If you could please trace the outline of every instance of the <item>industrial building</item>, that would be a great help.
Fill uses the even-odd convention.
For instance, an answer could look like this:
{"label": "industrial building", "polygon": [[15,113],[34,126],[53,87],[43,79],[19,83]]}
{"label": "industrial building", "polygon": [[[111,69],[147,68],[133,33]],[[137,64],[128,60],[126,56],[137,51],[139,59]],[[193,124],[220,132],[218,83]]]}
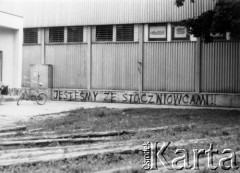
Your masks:
{"label": "industrial building", "polygon": [[[187,29],[179,23],[181,20],[194,17],[214,7],[215,2],[210,0],[196,0],[194,4],[187,1],[184,7],[178,8],[174,5],[174,0],[41,0],[0,0],[0,10],[19,15],[24,17],[24,36],[22,40],[22,75],[43,82],[45,87],[52,89],[52,98],[56,100],[89,101],[160,104],[239,107],[240,79],[240,42],[229,37],[229,33],[222,37],[217,37],[213,43],[206,44],[189,34]],[[25,86],[24,81],[21,86]]]}

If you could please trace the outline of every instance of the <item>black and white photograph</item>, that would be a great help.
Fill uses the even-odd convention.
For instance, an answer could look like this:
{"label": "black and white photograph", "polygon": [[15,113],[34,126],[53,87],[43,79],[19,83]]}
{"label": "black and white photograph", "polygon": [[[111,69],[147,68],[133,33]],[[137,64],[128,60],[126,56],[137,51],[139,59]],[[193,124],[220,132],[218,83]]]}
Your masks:
{"label": "black and white photograph", "polygon": [[0,0],[0,173],[240,173],[240,0]]}

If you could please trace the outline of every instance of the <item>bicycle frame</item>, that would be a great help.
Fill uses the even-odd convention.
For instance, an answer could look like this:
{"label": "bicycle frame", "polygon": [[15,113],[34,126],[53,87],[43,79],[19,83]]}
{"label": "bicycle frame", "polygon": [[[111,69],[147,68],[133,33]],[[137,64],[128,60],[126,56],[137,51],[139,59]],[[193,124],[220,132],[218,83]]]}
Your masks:
{"label": "bicycle frame", "polygon": [[43,86],[43,84],[42,83],[38,83],[34,81],[31,82],[27,81],[27,77],[24,76],[25,79],[28,84],[34,83],[38,84],[38,88],[37,90],[33,90],[33,92],[31,88],[24,88],[24,89],[20,95],[17,101],[17,105],[19,105],[21,101],[21,100],[28,99],[26,100],[36,101],[38,105],[44,105],[46,102],[48,98],[46,93],[40,92],[40,90],[39,86]]}
{"label": "bicycle frame", "polygon": [[[22,95],[26,95],[28,99],[32,100],[30,101],[35,101],[36,96],[40,93],[39,90],[40,89],[39,86],[42,86],[42,83],[38,83],[34,81],[32,82],[28,81],[28,79],[25,75],[24,78],[27,84],[28,83],[29,84],[34,83],[38,85],[38,89],[35,91],[33,91],[37,93],[36,94],[32,94],[31,88],[26,88],[25,88],[23,93],[20,94]],[[27,90],[29,89],[30,93],[31,94],[28,94]]]}
{"label": "bicycle frame", "polygon": [[32,101],[35,101],[36,96],[38,95],[39,91],[34,91],[38,93],[36,94],[32,94],[32,92],[29,87],[30,93],[29,95],[26,88],[23,90],[25,91],[20,94],[25,96],[23,97],[27,96],[28,99]]}

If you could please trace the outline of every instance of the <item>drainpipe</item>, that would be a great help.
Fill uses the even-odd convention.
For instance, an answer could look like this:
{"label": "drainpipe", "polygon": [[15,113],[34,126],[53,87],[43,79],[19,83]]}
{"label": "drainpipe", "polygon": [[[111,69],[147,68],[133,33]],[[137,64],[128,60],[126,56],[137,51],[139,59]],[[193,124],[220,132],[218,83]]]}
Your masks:
{"label": "drainpipe", "polygon": [[41,64],[46,64],[45,57],[45,30],[43,27],[40,31],[41,41]]}

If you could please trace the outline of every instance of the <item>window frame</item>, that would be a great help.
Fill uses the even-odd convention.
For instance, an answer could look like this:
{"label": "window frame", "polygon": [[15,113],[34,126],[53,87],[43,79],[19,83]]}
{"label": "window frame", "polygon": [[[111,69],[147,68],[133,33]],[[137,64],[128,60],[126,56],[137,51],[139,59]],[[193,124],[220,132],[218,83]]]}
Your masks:
{"label": "window frame", "polygon": [[[82,26],[67,26],[66,29],[67,27],[67,31],[66,35],[67,33],[67,38],[66,42],[71,44],[72,43],[83,43],[84,41],[84,27]],[[70,39],[69,34],[69,28],[75,28],[73,27],[77,28],[81,28],[81,32],[82,31],[80,34],[81,38],[80,36],[81,40],[79,41],[69,41],[69,37]],[[73,35],[74,38],[74,32],[72,33]]]}
{"label": "window frame", "polygon": [[222,35],[219,34],[221,33],[216,33],[215,35],[211,34],[211,38],[212,37],[214,42],[221,41],[227,41],[226,37],[226,33],[225,33]]}
{"label": "window frame", "polygon": [[[95,38],[95,42],[113,42],[114,34],[113,25],[96,25]],[[111,35],[111,40],[109,39],[110,40],[104,39],[99,40],[98,35],[98,27],[103,27],[101,28],[105,27],[106,27],[106,26],[110,28],[111,26],[111,32],[112,30]]]}
{"label": "window frame", "polygon": [[[135,28],[134,24],[118,24],[120,25],[116,25],[116,42],[134,42],[135,38]],[[128,38],[125,39],[124,36],[124,34],[125,36],[124,31],[118,31],[118,27],[120,26],[124,26],[122,27],[127,26],[131,26],[132,27],[131,30],[132,28],[131,33],[132,31],[131,35],[132,33],[132,38],[131,38],[128,40],[127,41]],[[121,39],[123,40],[119,40],[118,36],[121,34],[123,34]],[[118,33],[119,32],[121,33]],[[127,37],[127,34],[126,35]]]}
{"label": "window frame", "polygon": [[[167,41],[168,35],[168,28],[167,23],[153,23],[155,24],[152,23],[150,24],[148,24],[148,40],[149,42],[156,41],[165,41],[163,42]],[[157,27],[155,26],[165,27],[166,35],[166,37],[164,38],[151,38],[150,35],[151,32],[150,31],[151,27],[155,27],[153,26]]]}
{"label": "window frame", "polygon": [[[24,28],[23,31],[23,44],[38,44],[38,38],[39,40],[38,35],[38,28]],[[26,42],[26,36],[25,38],[26,34],[26,30],[35,30],[36,32],[36,36],[35,34],[36,38],[33,39],[36,39],[35,42]]]}
{"label": "window frame", "polygon": [[[171,35],[172,33],[171,37],[172,41],[190,41],[190,36],[189,29],[187,28],[183,25],[179,23],[171,23],[171,28],[172,32]],[[186,31],[186,37],[175,37],[175,27],[179,27],[177,26],[184,27],[185,27]]]}
{"label": "window frame", "polygon": [[[65,37],[64,39],[65,35],[64,29],[65,30],[64,28],[66,27],[61,27],[63,26],[59,27],[49,27],[49,34],[48,39],[48,43],[53,44],[58,44],[65,43]],[[60,41],[51,41],[51,37],[50,39],[51,35],[51,29],[56,29],[57,28],[62,28],[63,30],[62,40]]]}

